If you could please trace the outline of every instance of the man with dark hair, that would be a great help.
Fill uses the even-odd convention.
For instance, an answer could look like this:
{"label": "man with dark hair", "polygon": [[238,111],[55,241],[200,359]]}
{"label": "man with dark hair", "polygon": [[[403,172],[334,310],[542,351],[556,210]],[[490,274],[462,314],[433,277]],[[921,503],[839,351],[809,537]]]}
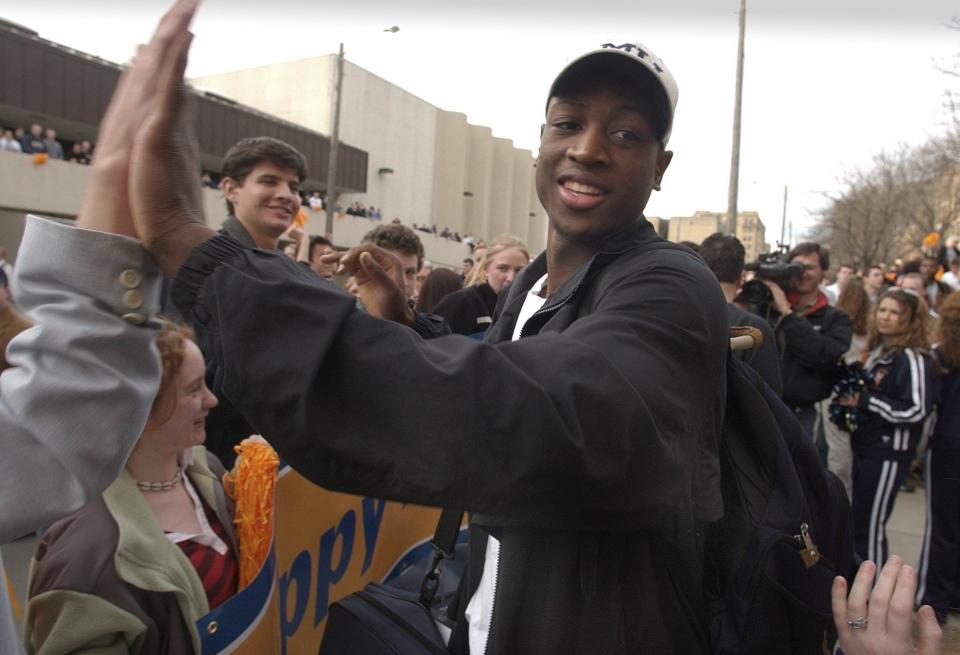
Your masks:
{"label": "man with dark hair", "polygon": [[459,275],[459,277],[461,284],[465,284],[466,280],[470,273],[473,269],[475,264],[474,259],[468,257],[463,260],[462,265],[462,271]]}
{"label": "man with dark hair", "polygon": [[320,235],[316,235],[309,238],[308,245],[307,263],[309,264],[310,268],[321,276],[329,280],[333,278],[335,271],[335,265],[322,260],[322,256],[336,252],[333,243],[328,239]]}
{"label": "man with dark hair", "polygon": [[[498,318],[482,342],[455,335],[424,341],[404,327],[359,312],[354,297],[316,279],[284,256],[252,250],[201,225],[195,195],[179,194],[180,211],[139,201],[134,216],[147,249],[175,279],[175,299],[228,375],[220,388],[300,473],[329,489],[467,510],[471,520],[470,561],[464,574],[450,650],[459,653],[652,653],[695,655],[709,651],[702,578],[705,526],[722,515],[717,446],[723,418],[728,340],[724,299],[715,277],[696,254],[660,239],[642,213],[652,192],[660,186],[673,154],[667,150],[678,92],[674,79],[661,60],[640,43],[606,44],[577,58],[560,72],[548,92],[535,184],[551,226],[547,250],[519,274],[502,299]],[[179,84],[169,84],[135,144],[149,169],[133,169],[140,198],[172,183],[198,184],[191,155],[159,157],[152,149],[180,140]],[[346,271],[386,279],[402,267],[394,256],[366,243],[340,260]],[[160,61],[183,61],[176,53]],[[280,277],[286,293],[275,292]]]}
{"label": "man with dark hair", "polygon": [[840,371],[839,362],[848,349],[852,338],[852,326],[847,315],[831,306],[819,286],[829,265],[829,251],[818,243],[802,242],[787,254],[789,262],[803,265],[804,272],[787,292],[773,282],[765,281],[772,294],[771,306],[777,314],[772,319],[782,344],[781,364],[784,402],[793,409],[807,433],[818,442],[825,457],[826,447],[815,433],[817,413],[816,403],[830,396]]}
{"label": "man with dark hair", "polygon": [[301,205],[299,187],[307,175],[306,158],[290,145],[273,137],[252,137],[241,140],[227,152],[222,163],[220,187],[225,196],[228,216],[222,227],[223,231],[247,246],[271,250],[277,249],[280,236],[289,228]]}
{"label": "man with dark hair", "polygon": [[[220,187],[225,197],[228,215],[219,232],[229,235],[247,247],[274,251],[279,249],[280,238],[290,227],[301,205],[299,186],[308,174],[305,156],[288,144],[272,137],[250,137],[241,140],[228,150],[222,161]],[[236,407],[218,393],[220,403],[209,412],[206,423],[206,447],[230,467],[236,457],[234,446],[256,431]],[[212,389],[223,372],[218,368],[208,343],[203,350],[207,365],[207,383]],[[164,313],[180,318],[180,314],[169,300],[169,284],[164,280]]]}
{"label": "man with dark hair", "polygon": [[751,350],[737,351],[735,355],[754,368],[764,380],[779,396],[782,392],[782,383],[776,339],[772,328],[765,320],[737,305],[735,301],[744,280],[745,262],[745,250],[741,242],[735,236],[716,233],[705,239],[699,247],[699,253],[718,279],[727,301],[728,322],[731,327],[752,327],[761,331],[763,343]]}
{"label": "man with dark hair", "polygon": [[392,224],[378,226],[366,233],[362,239],[362,243],[372,244],[389,252],[398,258],[401,262],[404,281],[404,288],[408,301],[415,296],[417,281],[417,275],[423,265],[425,252],[421,240],[408,226]]}
{"label": "man with dark hair", "polygon": [[884,289],[886,282],[883,267],[879,265],[871,265],[864,269],[863,277],[864,287],[872,303],[875,303]]}

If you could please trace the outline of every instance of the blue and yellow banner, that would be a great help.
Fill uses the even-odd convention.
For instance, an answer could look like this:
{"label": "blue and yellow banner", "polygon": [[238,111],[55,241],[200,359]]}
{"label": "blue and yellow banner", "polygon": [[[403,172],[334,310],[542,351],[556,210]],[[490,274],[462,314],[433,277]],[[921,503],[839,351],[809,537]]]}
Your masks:
{"label": "blue and yellow banner", "polygon": [[426,555],[439,517],[439,509],[392,502],[328,491],[311,483],[285,465],[280,471],[275,493],[275,533],[270,555],[255,579],[234,597],[198,621],[203,655],[218,653],[296,655],[316,655],[321,642],[329,604],[365,586],[368,582],[389,580]]}

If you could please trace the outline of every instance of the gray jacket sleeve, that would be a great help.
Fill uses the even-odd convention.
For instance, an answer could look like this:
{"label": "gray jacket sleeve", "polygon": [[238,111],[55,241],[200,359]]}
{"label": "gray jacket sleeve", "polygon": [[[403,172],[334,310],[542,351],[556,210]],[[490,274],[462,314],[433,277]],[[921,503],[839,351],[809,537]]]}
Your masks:
{"label": "gray jacket sleeve", "polygon": [[155,325],[144,320],[156,311],[160,272],[136,240],[77,228],[31,216],[28,220],[16,268],[16,296],[21,308],[36,324],[12,340],[6,354],[11,367],[0,375],[0,427],[5,447],[0,462],[0,543],[5,543],[71,512],[98,495],[117,477],[145,422],[160,379],[159,357],[153,344]]}

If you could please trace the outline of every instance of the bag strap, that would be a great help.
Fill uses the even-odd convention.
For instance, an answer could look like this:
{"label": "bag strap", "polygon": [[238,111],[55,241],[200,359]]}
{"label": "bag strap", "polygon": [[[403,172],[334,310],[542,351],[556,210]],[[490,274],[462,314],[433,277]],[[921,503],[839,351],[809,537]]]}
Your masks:
{"label": "bag strap", "polygon": [[431,565],[421,584],[419,603],[429,610],[439,585],[439,578],[443,559],[452,559],[464,513],[465,512],[444,508],[441,512],[431,544],[433,548],[433,557]]}

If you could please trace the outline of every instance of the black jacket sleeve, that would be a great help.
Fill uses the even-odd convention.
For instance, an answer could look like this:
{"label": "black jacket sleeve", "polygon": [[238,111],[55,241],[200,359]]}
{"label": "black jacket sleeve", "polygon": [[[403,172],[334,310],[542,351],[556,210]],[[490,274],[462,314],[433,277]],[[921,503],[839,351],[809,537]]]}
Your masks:
{"label": "black jacket sleeve", "polygon": [[811,322],[800,316],[789,314],[783,317],[779,327],[783,330],[785,341],[785,348],[798,363],[807,368],[828,370],[835,366],[849,348],[852,337],[852,327],[849,319],[843,312],[835,311],[821,323],[821,330],[817,331]]}
{"label": "black jacket sleeve", "polygon": [[227,237],[216,237],[197,247],[177,276],[174,299],[197,326],[206,350],[220,362],[220,389],[296,470],[327,488],[431,505],[444,505],[517,518],[518,524],[616,530],[659,529],[666,517],[691,513],[701,437],[717,433],[722,414],[723,374],[728,331],[720,291],[704,296],[708,270],[700,277],[681,270],[635,271],[611,287],[592,311],[563,330],[513,342],[490,344],[455,335],[424,341],[407,328],[371,317],[356,309],[352,296],[323,284],[284,256],[243,248]]}

